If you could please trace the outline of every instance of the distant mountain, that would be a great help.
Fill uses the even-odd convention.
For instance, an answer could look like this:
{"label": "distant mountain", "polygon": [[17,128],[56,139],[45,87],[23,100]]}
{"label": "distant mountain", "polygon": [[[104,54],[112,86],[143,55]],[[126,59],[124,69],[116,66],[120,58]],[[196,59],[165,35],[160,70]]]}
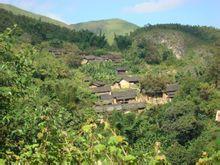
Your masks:
{"label": "distant mountain", "polygon": [[138,27],[138,26],[132,23],[128,22],[124,20],[118,19],[108,19],[106,20],[102,20],[85,22],[71,25],[73,29],[79,30],[86,29],[95,33],[98,34],[101,32],[105,34],[109,42],[112,43],[114,38],[114,34],[119,35],[123,35],[128,34],[133,31],[137,29]]}
{"label": "distant mountain", "polygon": [[30,12],[19,8],[12,5],[0,3],[0,9],[3,9],[11,12],[16,15],[22,15],[33,18],[38,20],[41,19],[41,21],[45,22],[50,23],[64,27],[70,27],[67,24],[57,20],[44,16]]}

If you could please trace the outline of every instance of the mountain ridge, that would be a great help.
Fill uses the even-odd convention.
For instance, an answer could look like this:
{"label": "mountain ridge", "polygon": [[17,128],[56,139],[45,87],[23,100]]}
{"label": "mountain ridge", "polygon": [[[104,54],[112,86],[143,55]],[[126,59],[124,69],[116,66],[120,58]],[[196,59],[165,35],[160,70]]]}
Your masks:
{"label": "mountain ridge", "polygon": [[135,24],[129,22],[125,20],[117,18],[111,18],[113,19],[108,19],[96,20],[84,22],[73,24],[70,25],[73,29],[78,30],[82,30],[82,29],[91,31],[97,34],[98,34],[101,32],[103,32],[106,36],[106,37],[109,42],[109,43],[113,43],[115,33],[117,35],[124,35],[128,34],[133,31],[140,27],[139,26]]}
{"label": "mountain ridge", "polygon": [[51,23],[59,26],[64,27],[71,29],[78,30],[88,30],[97,34],[99,34],[101,30],[106,36],[106,37],[109,42],[109,43],[113,43],[115,33],[117,35],[123,35],[128,34],[138,28],[140,26],[135,25],[135,24],[122,19],[117,18],[105,19],[88,21],[71,24],[67,24],[61,21],[45,16],[31,12],[9,4],[0,3],[0,8],[11,12],[16,15],[22,15],[33,18],[39,20],[39,19],[43,22]]}

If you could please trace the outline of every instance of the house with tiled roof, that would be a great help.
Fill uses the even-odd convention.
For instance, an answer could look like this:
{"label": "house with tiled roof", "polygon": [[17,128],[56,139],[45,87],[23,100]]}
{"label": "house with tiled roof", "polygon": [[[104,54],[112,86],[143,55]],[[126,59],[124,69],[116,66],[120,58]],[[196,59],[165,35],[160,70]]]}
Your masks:
{"label": "house with tiled roof", "polygon": [[107,105],[101,106],[95,106],[95,108],[93,109],[95,109],[97,113],[110,113],[114,111],[128,112],[129,111],[138,111],[142,110],[146,108],[146,103],[140,102],[142,103],[136,103],[120,104]]}
{"label": "house with tiled roof", "polygon": [[137,91],[135,90],[127,90],[125,91],[113,91],[111,94],[113,98],[113,103],[116,104],[124,104],[133,102],[137,101]]}
{"label": "house with tiled roof", "polygon": [[107,85],[103,86],[90,89],[92,90],[92,93],[99,95],[107,94],[111,94],[111,87]]}
{"label": "house with tiled roof", "polygon": [[112,86],[112,89],[121,89],[132,88],[139,83],[139,78],[135,76],[130,76],[124,75],[122,77],[121,75],[118,79],[118,80],[115,81]]}
{"label": "house with tiled roof", "polygon": [[166,93],[169,99],[175,98],[174,97],[179,88],[179,86],[176,82],[175,84],[168,84],[166,87]]}

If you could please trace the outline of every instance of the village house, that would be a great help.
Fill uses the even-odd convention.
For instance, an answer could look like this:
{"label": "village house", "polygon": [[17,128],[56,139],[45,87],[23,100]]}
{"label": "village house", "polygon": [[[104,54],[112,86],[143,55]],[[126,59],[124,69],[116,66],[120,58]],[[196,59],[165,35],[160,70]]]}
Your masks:
{"label": "village house", "polygon": [[130,103],[128,104],[120,104],[108,105],[100,106],[96,106],[95,109],[97,113],[110,113],[114,111],[128,112],[133,111],[141,111],[146,108],[146,104],[144,103]]}
{"label": "village house", "polygon": [[98,96],[105,94],[106,94],[110,95],[111,93],[111,87],[106,85],[104,86],[93,88],[91,88],[92,92],[95,94],[100,95]]}
{"label": "village house", "polygon": [[87,56],[83,56],[82,59],[81,63],[82,65],[87,64],[90,62],[95,60],[96,58],[96,56],[92,55],[85,55]]}
{"label": "village house", "polygon": [[116,69],[118,75],[122,75],[126,73],[128,71],[124,68],[121,67]]}
{"label": "village house", "polygon": [[107,85],[103,82],[99,81],[94,81],[96,82],[92,82],[89,87],[90,88],[92,89],[93,88],[101,87]]}
{"label": "village house", "polygon": [[134,76],[124,76],[123,75],[122,80],[124,80],[128,82],[132,85],[132,84],[136,84],[140,82],[139,81],[138,77]]}
{"label": "village house", "polygon": [[117,90],[121,88],[119,82],[121,81],[117,80],[111,85],[111,90]]}
{"label": "village house", "polygon": [[115,63],[121,63],[122,61],[122,57],[118,55],[110,54],[108,55],[102,55],[101,57],[107,61],[111,61]]}
{"label": "village house", "polygon": [[108,94],[103,94],[101,95],[100,96],[100,100],[102,101],[98,102],[102,105],[111,105],[113,103],[113,99],[112,95]]}
{"label": "village house", "polygon": [[111,93],[111,94],[113,98],[113,104],[123,104],[137,102],[137,91],[135,90],[128,90],[124,91],[116,91]]}
{"label": "village house", "polygon": [[153,105],[161,105],[166,104],[169,100],[170,102],[170,98],[168,98],[168,96],[165,89],[165,92],[164,90],[155,88],[156,89],[151,89],[147,90],[145,89],[141,89],[141,94],[139,98],[140,100],[145,101],[146,101],[146,103]]}
{"label": "village house", "polygon": [[111,61],[116,63],[120,63],[122,59],[120,56],[116,55],[103,55],[99,56],[91,55],[83,55],[81,63],[83,66],[83,64],[87,64],[91,62],[100,62]]}
{"label": "village house", "polygon": [[168,99],[172,100],[170,99],[174,98],[175,95],[179,88],[178,84],[176,83],[174,84],[168,84],[166,87],[166,92]]}
{"label": "village house", "polygon": [[164,94],[162,90],[148,90],[142,89],[141,91],[142,93],[150,98],[160,98],[164,96],[163,94]]}
{"label": "village house", "polygon": [[139,79],[137,77],[133,76],[121,76],[118,80],[114,82],[114,84],[110,87],[113,89],[123,89],[136,87],[135,84],[136,86],[139,82]]}
{"label": "village house", "polygon": [[177,83],[173,84],[169,84],[167,85],[165,90],[164,91],[160,89],[156,90],[149,90],[147,91],[144,89],[141,90],[142,96],[139,98],[142,100],[146,100],[147,103],[155,105],[159,105],[167,103],[169,101],[171,101],[172,97],[173,99],[175,95],[178,90],[179,87]]}
{"label": "village house", "polygon": [[104,58],[100,57],[96,57],[92,62],[102,62],[106,61]]}

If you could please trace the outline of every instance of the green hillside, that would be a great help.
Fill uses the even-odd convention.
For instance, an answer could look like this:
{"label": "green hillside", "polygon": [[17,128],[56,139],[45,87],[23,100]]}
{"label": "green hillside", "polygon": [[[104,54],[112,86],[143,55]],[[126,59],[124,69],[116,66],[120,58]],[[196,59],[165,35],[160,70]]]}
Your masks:
{"label": "green hillside", "polygon": [[121,35],[129,34],[131,32],[138,28],[138,26],[129,22],[119,19],[108,19],[106,20],[92,21],[81,23],[71,25],[74,29],[79,30],[84,29],[88,29],[88,30],[93,32],[97,34],[101,33],[99,32],[101,31],[105,34],[110,44],[111,43],[112,43],[114,38],[114,34]]}
{"label": "green hillside", "polygon": [[64,27],[68,27],[68,25],[67,24],[57,20],[44,16],[30,12],[19,8],[12,5],[0,3],[0,8],[4,9],[11,12],[16,15],[22,15],[33,18],[38,20],[41,19],[41,21],[45,22],[50,23]]}

